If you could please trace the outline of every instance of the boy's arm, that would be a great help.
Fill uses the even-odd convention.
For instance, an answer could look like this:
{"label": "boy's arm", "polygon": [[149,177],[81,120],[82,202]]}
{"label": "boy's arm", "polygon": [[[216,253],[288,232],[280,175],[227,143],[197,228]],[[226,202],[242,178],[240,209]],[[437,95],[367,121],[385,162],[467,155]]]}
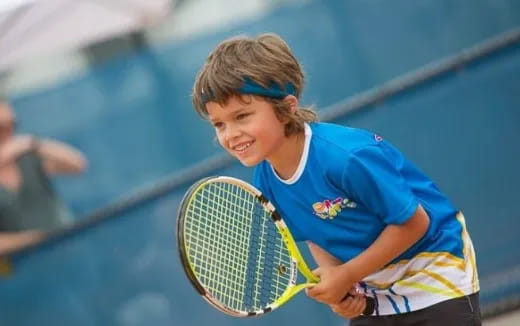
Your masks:
{"label": "boy's arm", "polygon": [[348,270],[354,280],[361,280],[367,276],[381,269],[392,260],[404,252],[422,238],[428,229],[429,225],[429,216],[419,204],[414,214],[403,225],[388,225],[373,243],[364,251],[356,257],[345,263],[342,267]]}
{"label": "boy's arm", "polygon": [[336,266],[341,264],[341,261],[327,252],[317,245],[312,242],[308,241],[307,244],[312,255],[318,266]]}
{"label": "boy's arm", "polygon": [[367,276],[379,270],[414,244],[426,233],[429,225],[429,217],[422,207],[419,205],[414,214],[406,222],[401,225],[388,225],[371,245],[364,251],[356,257],[347,262],[337,266],[324,266],[317,269],[316,273],[321,279],[320,283],[307,291],[308,295],[321,302],[328,304],[334,304],[340,302],[353,284],[361,280]]}
{"label": "boy's arm", "polygon": [[[333,312],[342,317],[351,319],[361,315],[365,309],[366,303],[364,295],[357,292],[356,288],[353,287],[349,290],[350,296],[345,298],[338,304],[329,304],[330,307]],[[317,245],[309,241],[307,244],[314,259],[319,266],[336,266],[341,265],[341,261],[327,252]]]}

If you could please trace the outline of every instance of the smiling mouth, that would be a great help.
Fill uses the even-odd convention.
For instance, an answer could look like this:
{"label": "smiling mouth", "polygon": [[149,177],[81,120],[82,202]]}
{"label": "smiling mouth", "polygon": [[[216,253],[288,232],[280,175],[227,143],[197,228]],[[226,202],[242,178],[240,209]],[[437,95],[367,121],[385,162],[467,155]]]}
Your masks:
{"label": "smiling mouth", "polygon": [[240,154],[246,151],[254,142],[255,141],[252,141],[248,142],[242,143],[232,147],[233,151],[234,151]]}

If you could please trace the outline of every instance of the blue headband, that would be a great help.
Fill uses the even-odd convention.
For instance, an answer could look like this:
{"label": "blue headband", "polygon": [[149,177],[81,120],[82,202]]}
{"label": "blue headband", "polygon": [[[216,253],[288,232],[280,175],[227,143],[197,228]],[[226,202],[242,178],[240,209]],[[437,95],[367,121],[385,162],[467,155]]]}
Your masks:
{"label": "blue headband", "polygon": [[[265,88],[261,85],[255,82],[252,79],[245,77],[243,86],[237,89],[237,92],[244,95],[258,95],[278,99],[282,99],[289,95],[293,95],[296,96],[296,91],[294,87],[291,83],[287,83],[283,89],[277,84],[275,82],[271,82],[268,88]],[[211,94],[206,94],[202,89],[202,96],[204,103],[210,102],[212,98]]]}

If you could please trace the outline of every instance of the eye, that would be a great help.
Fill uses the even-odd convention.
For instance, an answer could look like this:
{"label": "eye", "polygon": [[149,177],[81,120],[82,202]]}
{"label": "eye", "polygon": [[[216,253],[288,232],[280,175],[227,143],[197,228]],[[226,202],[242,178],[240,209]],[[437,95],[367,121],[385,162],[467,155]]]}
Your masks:
{"label": "eye", "polygon": [[221,129],[222,128],[224,124],[221,122],[214,122],[213,125],[213,127],[217,129]]}
{"label": "eye", "polygon": [[241,113],[236,116],[236,120],[242,120],[249,116],[250,115],[252,114],[250,113]]}

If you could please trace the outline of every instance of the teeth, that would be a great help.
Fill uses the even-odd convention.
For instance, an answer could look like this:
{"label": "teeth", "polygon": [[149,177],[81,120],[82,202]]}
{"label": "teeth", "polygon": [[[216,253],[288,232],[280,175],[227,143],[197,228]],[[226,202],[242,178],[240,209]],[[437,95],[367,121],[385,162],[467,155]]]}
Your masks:
{"label": "teeth", "polygon": [[248,148],[249,146],[250,148],[251,142],[248,143],[239,145],[240,146],[236,146],[235,145],[234,150],[238,151],[242,151]]}

